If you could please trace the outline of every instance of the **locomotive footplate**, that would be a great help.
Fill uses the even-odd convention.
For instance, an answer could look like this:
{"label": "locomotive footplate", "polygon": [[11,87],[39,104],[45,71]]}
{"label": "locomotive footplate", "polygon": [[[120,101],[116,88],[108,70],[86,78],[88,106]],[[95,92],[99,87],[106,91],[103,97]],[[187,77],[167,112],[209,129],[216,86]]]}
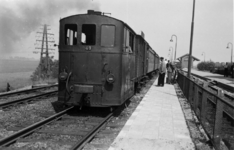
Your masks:
{"label": "locomotive footplate", "polygon": [[93,93],[94,92],[94,88],[93,85],[74,85],[74,89],[75,93]]}

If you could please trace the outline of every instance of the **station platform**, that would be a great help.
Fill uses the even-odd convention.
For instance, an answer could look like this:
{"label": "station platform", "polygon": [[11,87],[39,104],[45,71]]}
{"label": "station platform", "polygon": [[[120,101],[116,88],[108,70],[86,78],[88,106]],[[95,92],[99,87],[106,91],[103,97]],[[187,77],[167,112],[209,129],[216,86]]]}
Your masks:
{"label": "station platform", "polygon": [[164,87],[158,87],[157,84],[158,81],[156,80],[144,97],[125,125],[109,148],[109,150],[183,150],[194,150],[195,146],[191,139],[188,127],[181,107],[178,99],[173,85],[165,84],[164,83]]}
{"label": "station platform", "polygon": [[[234,78],[228,77],[224,77],[224,76],[219,74],[213,73],[206,71],[200,71],[195,69],[191,69],[191,73],[196,74],[200,76],[206,77],[212,80],[216,80],[217,81],[231,86],[234,87]],[[182,69],[185,71],[187,71],[187,67],[186,69]]]}

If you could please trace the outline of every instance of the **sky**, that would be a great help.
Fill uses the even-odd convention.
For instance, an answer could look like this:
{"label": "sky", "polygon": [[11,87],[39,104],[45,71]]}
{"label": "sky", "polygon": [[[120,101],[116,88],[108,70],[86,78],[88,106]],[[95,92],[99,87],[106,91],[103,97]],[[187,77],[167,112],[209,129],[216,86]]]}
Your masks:
{"label": "sky", "polygon": [[[37,33],[42,31],[42,24],[48,24],[50,29],[49,32],[54,34],[55,43],[58,44],[59,20],[70,15],[86,13],[88,9],[92,9],[104,12],[111,13],[111,17],[119,19],[131,26],[136,33],[144,32],[146,40],[155,51],[161,56],[167,58],[172,54],[168,49],[173,49],[173,54],[175,51],[175,46],[177,43],[176,54],[177,58],[185,54],[189,54],[193,3],[193,0],[65,0],[17,0],[0,0],[1,4],[0,9],[0,50],[1,54],[0,58],[13,56],[34,58],[39,59],[40,55],[32,53],[39,50],[34,48],[41,45],[36,40],[41,38],[41,35]],[[206,61],[211,60],[215,62],[229,62],[231,58],[231,45],[227,48],[229,42],[233,43],[233,0],[196,0],[195,5],[194,29],[193,40],[192,55],[202,61],[205,59]],[[172,35],[177,35],[177,42],[174,36],[172,43],[170,40]],[[55,58],[58,58],[58,51],[55,46]]]}

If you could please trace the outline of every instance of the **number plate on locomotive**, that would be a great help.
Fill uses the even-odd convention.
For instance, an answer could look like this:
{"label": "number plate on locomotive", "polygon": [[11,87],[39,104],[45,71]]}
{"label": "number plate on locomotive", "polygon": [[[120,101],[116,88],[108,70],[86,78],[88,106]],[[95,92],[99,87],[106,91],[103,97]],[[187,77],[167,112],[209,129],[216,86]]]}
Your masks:
{"label": "number plate on locomotive", "polygon": [[93,93],[93,86],[91,85],[75,85],[75,92],[78,93]]}

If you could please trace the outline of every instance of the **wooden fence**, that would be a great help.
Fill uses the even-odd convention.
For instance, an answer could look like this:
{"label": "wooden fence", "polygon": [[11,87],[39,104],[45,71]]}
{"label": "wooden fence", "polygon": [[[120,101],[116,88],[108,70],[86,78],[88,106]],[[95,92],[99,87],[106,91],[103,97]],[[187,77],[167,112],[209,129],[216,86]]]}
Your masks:
{"label": "wooden fence", "polygon": [[207,82],[202,82],[198,79],[192,78],[194,77],[188,78],[183,72],[179,72],[178,76],[177,81],[183,93],[189,102],[192,108],[199,120],[204,129],[214,146],[216,150],[221,150],[221,142],[223,142],[230,150],[234,150],[234,102],[229,101],[225,99],[224,95],[222,90],[214,91],[208,87],[209,83]]}

